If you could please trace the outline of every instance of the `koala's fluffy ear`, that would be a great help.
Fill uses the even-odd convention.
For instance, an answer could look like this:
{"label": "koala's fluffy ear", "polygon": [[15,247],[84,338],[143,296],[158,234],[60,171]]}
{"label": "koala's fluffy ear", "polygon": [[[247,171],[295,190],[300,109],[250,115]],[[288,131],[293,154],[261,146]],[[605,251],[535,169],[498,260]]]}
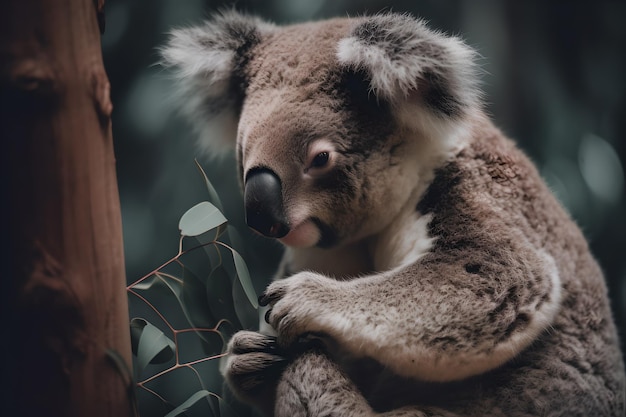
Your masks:
{"label": "koala's fluffy ear", "polygon": [[433,127],[423,125],[462,119],[480,106],[480,97],[475,59],[475,52],[459,39],[430,30],[423,21],[407,15],[395,14],[381,14],[365,18],[353,28],[350,35],[340,41],[337,54],[339,61],[350,68],[364,70],[368,75],[371,89],[376,96],[389,102],[401,112],[403,108],[416,102],[431,111],[431,117],[418,121],[426,129]]}
{"label": "koala's fluffy ear", "polygon": [[237,121],[246,87],[245,67],[250,49],[259,42],[264,33],[271,31],[274,26],[255,17],[243,15],[233,11],[228,11],[220,14],[200,26],[173,30],[168,41],[161,51],[163,65],[173,69],[174,77],[179,83],[176,90],[182,113],[190,119],[199,136],[200,149],[214,155],[231,149],[235,146]]}

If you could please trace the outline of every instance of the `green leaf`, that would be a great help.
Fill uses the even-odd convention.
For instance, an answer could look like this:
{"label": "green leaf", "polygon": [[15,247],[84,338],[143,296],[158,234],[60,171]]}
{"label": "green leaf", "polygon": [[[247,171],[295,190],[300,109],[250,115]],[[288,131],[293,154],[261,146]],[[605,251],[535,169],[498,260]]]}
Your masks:
{"label": "green leaf", "polygon": [[184,213],[179,222],[179,228],[183,236],[197,236],[225,224],[227,221],[219,209],[212,204],[206,201],[197,204]]}
{"label": "green leaf", "polygon": [[196,403],[201,400],[205,398],[218,397],[214,394],[206,390],[200,390],[192,395],[185,401],[167,414],[166,413],[165,417],[172,417],[179,416],[190,408]]}
{"label": "green leaf", "polygon": [[239,280],[236,280],[232,286],[232,295],[234,308],[239,322],[240,322],[243,329],[258,329],[259,323],[259,311],[250,304]]}
{"label": "green leaf", "polygon": [[256,294],[255,290],[251,281],[249,272],[245,262],[239,253],[234,250],[231,250],[233,257],[234,262],[238,277],[241,284],[250,304],[256,309],[258,309],[258,298]]}
{"label": "green leaf", "polygon": [[[223,214],[224,210],[221,201],[217,192],[210,181],[209,181],[208,177],[202,167],[196,159],[194,161],[204,180],[209,195],[209,199]],[[230,226],[231,227],[225,228],[220,227],[217,231],[216,236],[213,240],[216,240],[226,231],[227,236],[231,246],[237,250],[242,247],[241,243],[241,239],[239,235],[234,227]]]}
{"label": "green leaf", "polygon": [[203,244],[203,248],[205,253],[208,258],[209,265],[213,268],[220,266],[222,263],[222,256],[220,250],[220,246],[214,243],[210,244]]}
{"label": "green leaf", "polygon": [[131,343],[131,349],[133,355],[137,355],[140,337],[147,322],[145,319],[139,318],[134,318],[130,320]]}
{"label": "green leaf", "polygon": [[158,278],[154,275],[150,277],[143,280],[137,284],[133,285],[132,288],[138,290],[148,290],[152,288],[158,280]]}
{"label": "green leaf", "polygon": [[155,293],[165,294],[172,293],[178,298],[182,292],[181,283],[175,279],[169,277],[157,272],[152,277],[148,278],[137,284],[133,286],[133,289],[140,290],[149,290]]}
{"label": "green leaf", "polygon": [[200,327],[209,328],[215,325],[216,321],[210,312],[205,283],[187,267],[183,266],[183,277],[182,296],[180,300],[181,306],[188,321],[193,327]]}
{"label": "green leaf", "polygon": [[235,323],[237,318],[232,299],[232,284],[228,273],[222,265],[218,265],[210,274],[206,284],[206,293],[210,310],[214,317],[218,319],[225,319]]}
{"label": "green leaf", "polygon": [[215,235],[212,240],[216,240],[221,236],[228,230],[227,225],[226,223],[217,227],[216,232],[215,230]]}
{"label": "green leaf", "polygon": [[[206,289],[205,283],[199,278],[188,268],[183,265],[183,289],[182,296],[179,300],[181,307],[186,318],[192,327],[199,328],[211,328],[218,322],[212,315]],[[220,352],[222,348],[222,343],[216,344],[210,333],[202,331],[195,332],[201,341],[203,350],[206,355],[215,354]]]}
{"label": "green leaf", "polygon": [[229,244],[229,246],[233,248],[238,251],[239,251],[244,247],[241,236],[235,227],[229,224],[227,228],[227,230],[226,234],[228,238]]}
{"label": "green leaf", "polygon": [[223,345],[226,346],[228,342],[235,333],[243,327],[239,326],[235,326],[232,321],[222,321],[217,329],[220,336],[221,336]]}
{"label": "green leaf", "polygon": [[138,371],[140,374],[149,363],[165,363],[173,358],[176,347],[173,341],[163,334],[163,332],[143,318],[133,318],[130,323],[131,329],[131,339],[133,350],[137,357]]}
{"label": "green leaf", "polygon": [[194,160],[198,169],[203,177],[211,202],[222,212],[224,211],[222,204],[219,198],[218,194],[213,186],[209,180],[205,172],[197,160]]}

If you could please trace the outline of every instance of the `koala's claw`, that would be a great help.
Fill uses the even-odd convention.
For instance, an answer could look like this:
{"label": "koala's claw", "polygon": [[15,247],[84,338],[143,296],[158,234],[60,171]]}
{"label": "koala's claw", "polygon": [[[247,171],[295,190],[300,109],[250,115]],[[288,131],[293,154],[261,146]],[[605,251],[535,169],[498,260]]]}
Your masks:
{"label": "koala's claw", "polygon": [[263,307],[268,305],[270,301],[266,295],[265,292],[258,297],[258,302],[260,306],[264,306]]}
{"label": "koala's claw", "polygon": [[[266,306],[274,303],[280,299],[284,295],[284,291],[276,291],[277,287],[269,287],[259,298],[259,305]],[[274,292],[270,290],[275,289]]]}
{"label": "koala's claw", "polygon": [[228,349],[229,353],[239,355],[247,353],[258,352],[277,354],[280,352],[274,336],[268,336],[252,332],[240,332],[232,338]]}
{"label": "koala's claw", "polygon": [[[267,323],[275,329],[278,335],[277,344],[283,348],[287,348],[297,341],[298,337],[311,331],[325,331],[312,323],[316,318],[316,312],[320,311],[321,305],[320,300],[327,300],[329,292],[327,288],[335,286],[336,281],[311,272],[302,272],[290,277],[271,283],[260,298],[260,304],[269,306],[264,318]],[[338,293],[334,289],[332,293]]]}
{"label": "koala's claw", "polygon": [[267,388],[275,385],[282,372],[288,363],[288,359],[282,350],[277,344],[275,337],[249,331],[240,331],[233,336],[228,346],[228,357],[226,361],[225,376],[231,387],[236,394],[253,402],[258,402],[260,398],[267,395]]}

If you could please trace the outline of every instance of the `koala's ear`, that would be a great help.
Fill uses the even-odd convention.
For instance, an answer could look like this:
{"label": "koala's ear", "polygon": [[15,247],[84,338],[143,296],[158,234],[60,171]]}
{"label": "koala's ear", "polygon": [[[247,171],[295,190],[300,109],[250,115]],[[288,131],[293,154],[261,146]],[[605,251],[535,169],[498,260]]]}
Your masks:
{"label": "koala's ear", "polygon": [[461,119],[481,105],[474,51],[459,39],[430,30],[423,21],[407,15],[395,14],[382,14],[365,18],[355,25],[349,36],[339,42],[337,55],[340,62],[350,68],[366,71],[370,82],[370,88],[376,96],[387,101],[400,110],[407,105],[418,103],[429,110],[432,115],[431,122]]}
{"label": "koala's ear", "polygon": [[160,50],[162,58],[161,65],[172,69],[176,82],[176,97],[181,111],[191,122],[199,136],[200,149],[214,155],[235,148],[237,123],[247,84],[246,67],[250,51],[260,40],[264,34],[272,30],[274,26],[255,17],[244,15],[230,10],[217,15],[212,19],[199,26],[173,30],[165,46]]}

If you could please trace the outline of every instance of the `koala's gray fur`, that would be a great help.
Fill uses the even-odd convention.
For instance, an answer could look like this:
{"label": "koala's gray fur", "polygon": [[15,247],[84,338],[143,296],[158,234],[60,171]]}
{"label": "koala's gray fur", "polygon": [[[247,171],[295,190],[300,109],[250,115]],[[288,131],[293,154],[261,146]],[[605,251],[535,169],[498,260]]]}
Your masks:
{"label": "koala's gray fur", "polygon": [[625,403],[624,366],[602,274],[579,230],[546,188],[532,164],[488,119],[481,108],[473,51],[460,40],[429,30],[423,22],[406,15],[384,14],[279,27],[229,11],[199,27],[175,30],[163,51],[164,63],[177,71],[184,110],[199,128],[203,148],[216,147],[209,137],[215,123],[228,122],[217,139],[236,147],[249,224],[266,235],[277,238],[288,247],[275,282],[263,293],[262,302],[271,306],[266,316],[277,336],[247,331],[238,332],[231,341],[224,375],[236,394],[267,413],[279,416],[559,416],[623,416]]}

